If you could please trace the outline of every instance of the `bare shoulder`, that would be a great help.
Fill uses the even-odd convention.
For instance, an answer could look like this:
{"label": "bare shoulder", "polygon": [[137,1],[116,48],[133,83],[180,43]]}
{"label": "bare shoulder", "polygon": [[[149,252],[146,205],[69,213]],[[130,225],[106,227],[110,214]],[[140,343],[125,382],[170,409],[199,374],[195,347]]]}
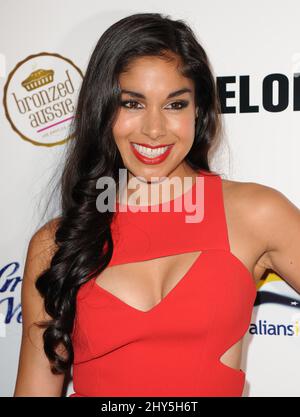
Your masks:
{"label": "bare shoulder", "polygon": [[284,193],[274,188],[260,184],[254,183],[245,183],[231,184],[227,183],[224,188],[232,190],[226,195],[236,196],[230,201],[235,201],[243,207],[244,213],[247,213],[248,224],[257,236],[259,233],[263,240],[265,248],[265,253],[260,263],[273,270],[286,281],[300,294],[300,280],[299,276],[300,264],[299,248],[300,246],[300,209],[291,201],[287,197]]}
{"label": "bare shoulder", "polygon": [[[272,207],[275,198],[279,192],[273,188],[259,183],[251,182],[245,182],[232,180],[222,179],[222,183],[224,199],[224,204],[228,214],[228,219],[230,227],[236,230],[238,236],[243,242],[246,234],[248,236],[247,243],[255,248],[258,248],[262,255],[267,250],[267,237],[265,234],[269,222],[272,222],[268,213]],[[250,247],[246,249],[250,252]],[[240,240],[238,246],[241,245]]]}
{"label": "bare shoulder", "polygon": [[34,233],[31,238],[28,247],[27,256],[28,262],[32,261],[34,260],[42,270],[48,267],[51,259],[57,249],[55,242],[55,234],[60,223],[61,218],[57,217],[47,222]]}
{"label": "bare shoulder", "polygon": [[[283,192],[270,186],[252,182],[243,182],[227,180],[222,180],[224,195],[224,199],[228,207],[232,208],[233,217],[238,217],[243,219],[243,224],[251,234],[260,239],[265,247],[264,264],[279,273],[284,271],[286,276],[291,275],[290,271],[284,269],[280,263],[281,259],[291,257],[291,254],[295,253],[294,258],[299,259],[296,253],[300,244],[300,211],[298,207],[290,201]],[[298,263],[293,259],[293,265]],[[286,264],[290,264],[290,259],[289,262],[285,261]]]}
{"label": "bare shoulder", "polygon": [[57,246],[55,242],[55,234],[61,218],[54,218],[46,223],[35,232],[28,243],[23,276],[22,293],[22,298],[24,299],[28,293],[34,293],[36,297],[35,298],[40,302],[42,301],[37,292],[35,287],[35,283],[38,277],[46,270],[50,267],[51,261],[53,256],[57,250]]}
{"label": "bare shoulder", "polygon": [[56,249],[55,238],[55,234],[60,218],[55,218],[45,224],[34,233],[28,244],[21,290],[22,322],[22,337],[20,350],[18,371],[15,388],[14,396],[60,396],[62,389],[64,379],[64,375],[54,375],[51,369],[51,365],[44,349],[43,330],[35,325],[41,321],[52,319],[47,313],[45,308],[44,301],[36,287],[36,280],[50,265],[52,257]]}
{"label": "bare shoulder", "polygon": [[247,194],[248,194],[252,192],[257,192],[262,191],[268,189],[273,189],[270,187],[259,183],[251,182],[246,182],[233,180],[225,179],[222,178],[222,182],[224,189],[237,192],[243,192],[245,196]]}
{"label": "bare shoulder", "polygon": [[269,241],[275,229],[277,230],[282,224],[282,228],[286,227],[286,220],[293,212],[297,216],[299,212],[298,208],[280,191],[270,186],[254,182],[245,182],[221,179],[224,193],[224,202],[231,208],[235,215],[238,215],[245,220],[245,225],[248,225],[250,229],[254,228],[259,231],[261,237]]}
{"label": "bare shoulder", "polygon": [[229,199],[232,204],[245,210],[245,213],[251,217],[264,214],[271,208],[275,201],[280,202],[280,200],[287,199],[282,192],[272,187],[260,183],[252,182],[246,182],[222,179],[222,184],[224,192],[224,198]]}
{"label": "bare shoulder", "polygon": [[62,218],[58,217],[52,219],[46,223],[35,232],[33,236],[34,239],[40,239],[42,240],[51,238],[54,236],[58,226],[59,226],[61,219]]}

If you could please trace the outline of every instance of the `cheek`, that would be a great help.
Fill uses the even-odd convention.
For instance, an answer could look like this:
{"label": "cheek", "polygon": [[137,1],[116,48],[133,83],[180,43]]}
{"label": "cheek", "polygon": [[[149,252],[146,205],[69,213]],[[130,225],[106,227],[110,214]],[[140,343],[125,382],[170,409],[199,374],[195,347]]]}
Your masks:
{"label": "cheek", "polygon": [[184,141],[187,142],[193,141],[194,137],[195,129],[195,120],[193,115],[187,114],[183,115],[177,119],[174,119],[170,120],[170,128],[173,133],[174,134],[179,138]]}
{"label": "cheek", "polygon": [[127,136],[137,128],[138,124],[138,118],[136,117],[129,116],[124,113],[120,112],[116,121],[113,128],[113,134],[115,138],[116,142]]}

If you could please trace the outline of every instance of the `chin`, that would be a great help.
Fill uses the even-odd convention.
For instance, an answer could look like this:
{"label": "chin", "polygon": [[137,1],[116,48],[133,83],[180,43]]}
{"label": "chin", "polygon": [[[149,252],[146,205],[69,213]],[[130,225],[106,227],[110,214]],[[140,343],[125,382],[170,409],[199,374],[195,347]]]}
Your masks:
{"label": "chin", "polygon": [[166,179],[167,175],[158,174],[155,169],[150,173],[148,171],[147,173],[140,169],[132,170],[127,169],[130,171],[131,176],[135,177],[137,180],[143,183],[152,184],[160,182]]}
{"label": "chin", "polygon": [[[158,176],[152,175],[148,176],[144,175],[138,175],[136,176],[141,182],[149,184],[152,184],[156,183],[161,182],[161,180],[154,178]],[[153,177],[152,181],[151,178],[151,177]],[[165,179],[165,178],[166,177],[162,178]]]}

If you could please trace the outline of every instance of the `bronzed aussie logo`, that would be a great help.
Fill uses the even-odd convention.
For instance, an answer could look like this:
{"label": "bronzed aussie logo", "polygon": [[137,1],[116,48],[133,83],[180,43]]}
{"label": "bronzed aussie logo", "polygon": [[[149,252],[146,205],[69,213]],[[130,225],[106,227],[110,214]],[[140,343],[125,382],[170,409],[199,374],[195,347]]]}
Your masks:
{"label": "bronzed aussie logo", "polygon": [[3,102],[6,116],[13,130],[23,139],[39,146],[52,146],[64,143],[73,137],[70,131],[70,124],[74,116],[75,105],[78,93],[83,77],[81,70],[69,59],[55,53],[44,52],[29,56],[17,64],[9,74],[4,89]]}

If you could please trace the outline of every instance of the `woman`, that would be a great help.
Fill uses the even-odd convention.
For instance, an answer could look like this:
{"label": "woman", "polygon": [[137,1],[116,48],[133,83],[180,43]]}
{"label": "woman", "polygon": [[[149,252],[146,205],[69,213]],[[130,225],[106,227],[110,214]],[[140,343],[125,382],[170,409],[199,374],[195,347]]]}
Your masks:
{"label": "woman", "polygon": [[[249,325],[256,292],[256,284],[267,268],[274,269],[299,291],[300,245],[300,212],[281,192],[260,184],[225,180],[209,169],[208,155],[218,140],[221,130],[220,109],[213,75],[207,55],[186,23],[154,13],[130,15],[108,28],[99,40],[91,57],[80,91],[74,122],[75,132],[61,181],[61,216],[46,224],[33,235],[28,248],[22,291],[23,332],[18,374],[14,396],[61,396],[65,374],[73,367],[75,396],[241,396],[246,376],[240,367],[242,339]],[[135,204],[127,204],[124,194],[134,195],[128,184],[135,179],[140,187],[140,204],[149,198],[159,208],[187,197],[197,198],[203,214],[197,222],[186,222],[187,210],[160,212],[134,211]],[[120,192],[120,169],[128,173],[127,182],[116,202],[117,211],[104,209],[104,200],[99,197],[98,179],[110,178]],[[167,197],[162,186],[174,178],[180,180]],[[179,189],[185,179],[190,179],[189,188]],[[108,196],[116,190],[110,185]]]}

